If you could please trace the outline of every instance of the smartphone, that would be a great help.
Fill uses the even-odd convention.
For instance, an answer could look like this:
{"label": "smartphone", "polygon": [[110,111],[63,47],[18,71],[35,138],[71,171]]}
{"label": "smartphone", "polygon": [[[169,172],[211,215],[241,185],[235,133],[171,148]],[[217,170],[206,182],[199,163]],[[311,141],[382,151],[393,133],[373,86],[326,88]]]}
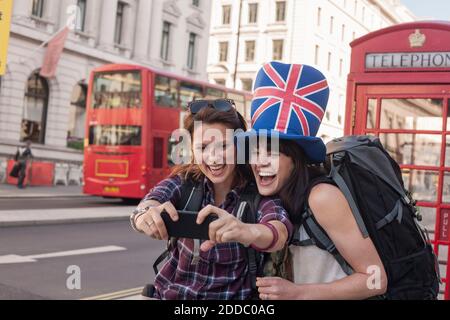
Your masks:
{"label": "smartphone", "polygon": [[198,212],[182,211],[178,211],[179,219],[177,222],[174,222],[166,211],[161,212],[161,216],[165,224],[169,237],[192,239],[209,240],[209,225],[218,219],[218,215],[212,215],[208,216],[202,224],[198,225],[196,221],[198,216]]}

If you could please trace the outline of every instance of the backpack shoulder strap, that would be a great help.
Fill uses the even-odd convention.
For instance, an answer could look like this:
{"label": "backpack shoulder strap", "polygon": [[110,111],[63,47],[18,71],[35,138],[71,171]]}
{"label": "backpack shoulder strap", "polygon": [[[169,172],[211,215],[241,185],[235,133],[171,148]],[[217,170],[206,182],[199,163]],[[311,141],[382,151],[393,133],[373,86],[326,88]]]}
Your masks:
{"label": "backpack shoulder strap", "polygon": [[[329,176],[335,184],[340,190],[344,195],[351,209],[353,215],[362,234],[364,238],[369,238],[369,233],[362,217],[362,216],[350,190],[340,172],[342,166],[342,162],[343,156],[341,152],[337,154],[330,154],[330,161],[331,171]],[[336,167],[335,160],[340,163]]]}
{"label": "backpack shoulder strap", "polygon": [[250,183],[245,187],[240,196],[240,200],[237,206],[236,210],[236,217],[240,220],[246,223],[256,223],[257,213],[258,208],[261,201],[261,196],[258,191],[257,187],[254,183]]}
{"label": "backpack shoulder strap", "polygon": [[[255,184],[251,183],[246,186],[246,187],[241,194],[239,203],[237,206],[236,217],[240,220],[245,223],[254,224],[257,222],[257,213],[261,199],[261,197]],[[260,254],[256,250],[251,247],[246,247],[247,256],[246,255],[251,282],[253,295],[252,299],[258,299],[258,289],[256,285],[256,280],[259,275],[259,267],[261,259]]]}
{"label": "backpack shoulder strap", "polygon": [[[198,182],[191,179],[184,179],[180,190],[181,196],[179,200],[175,205],[176,209],[179,210],[197,212],[201,209],[203,200],[204,187],[202,182]],[[159,273],[159,265],[169,257],[170,251],[176,244],[178,240],[177,238],[171,238],[168,243],[166,249],[155,261],[153,265],[153,269],[156,275]]]}
{"label": "backpack shoulder strap", "polygon": [[179,200],[175,205],[177,210],[197,212],[201,210],[203,199],[204,188],[202,182],[195,181],[191,179],[184,180],[182,185],[180,191],[181,196]]}

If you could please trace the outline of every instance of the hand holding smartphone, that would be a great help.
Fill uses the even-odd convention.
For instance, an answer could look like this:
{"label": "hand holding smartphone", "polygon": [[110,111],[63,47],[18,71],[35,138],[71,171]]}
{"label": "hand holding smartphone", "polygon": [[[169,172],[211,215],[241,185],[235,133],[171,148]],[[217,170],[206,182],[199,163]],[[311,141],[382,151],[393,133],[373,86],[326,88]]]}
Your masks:
{"label": "hand holding smartphone", "polygon": [[161,217],[165,224],[169,237],[192,239],[209,240],[209,225],[218,219],[218,215],[211,215],[206,218],[204,222],[200,225],[197,224],[197,220],[198,212],[182,211],[178,211],[179,219],[177,222],[174,222],[166,211],[161,212]]}

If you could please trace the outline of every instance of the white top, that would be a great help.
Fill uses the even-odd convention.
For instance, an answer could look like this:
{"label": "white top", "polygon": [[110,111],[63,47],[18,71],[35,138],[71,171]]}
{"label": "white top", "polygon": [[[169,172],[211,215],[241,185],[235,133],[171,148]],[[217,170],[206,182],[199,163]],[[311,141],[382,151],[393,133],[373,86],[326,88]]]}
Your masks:
{"label": "white top", "polygon": [[[294,282],[297,284],[310,284],[329,283],[348,277],[341,267],[332,255],[326,251],[321,249],[313,245],[311,246],[304,247],[296,246],[290,246],[290,250],[292,254],[293,264]],[[303,226],[300,229],[300,241],[308,240],[310,238]]]}

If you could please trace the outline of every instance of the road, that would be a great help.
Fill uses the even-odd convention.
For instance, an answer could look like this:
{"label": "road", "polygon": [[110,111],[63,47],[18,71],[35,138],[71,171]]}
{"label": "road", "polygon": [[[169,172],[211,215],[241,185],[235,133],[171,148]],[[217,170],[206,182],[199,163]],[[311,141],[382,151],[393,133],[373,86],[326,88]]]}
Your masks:
{"label": "road", "polygon": [[[0,299],[81,299],[141,287],[153,281],[154,275],[152,268],[153,262],[165,247],[165,243],[153,240],[134,232],[127,221],[118,221],[114,222],[106,222],[24,227],[0,228]],[[13,199],[0,201],[0,210],[21,209],[73,208],[75,211],[82,207],[106,207],[119,206],[128,211],[130,207],[124,206],[120,201],[90,198],[35,199],[27,201]],[[79,268],[81,289],[70,290],[72,281],[67,280],[75,273],[67,273],[69,267]]]}

